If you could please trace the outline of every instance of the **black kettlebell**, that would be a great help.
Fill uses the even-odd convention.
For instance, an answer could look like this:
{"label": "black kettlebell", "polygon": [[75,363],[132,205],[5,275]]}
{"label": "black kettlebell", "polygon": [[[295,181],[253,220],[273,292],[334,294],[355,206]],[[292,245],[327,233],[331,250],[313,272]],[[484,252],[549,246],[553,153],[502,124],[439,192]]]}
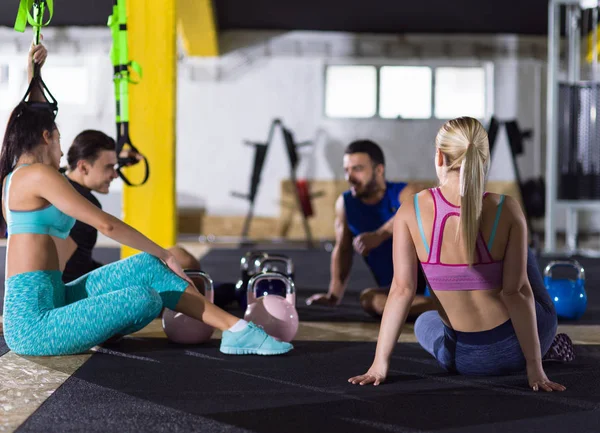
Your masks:
{"label": "black kettlebell", "polygon": [[293,281],[294,279],[294,268],[293,261],[288,257],[284,255],[268,255],[264,257],[256,257],[254,261],[255,265],[255,269],[259,272],[275,272],[281,273],[285,275]]}
{"label": "black kettlebell", "polygon": [[235,298],[241,308],[245,311],[247,307],[247,290],[249,281],[252,276],[259,272],[255,265],[256,259],[268,257],[267,253],[259,251],[249,251],[240,259],[240,266],[241,278],[237,283],[235,289]]}

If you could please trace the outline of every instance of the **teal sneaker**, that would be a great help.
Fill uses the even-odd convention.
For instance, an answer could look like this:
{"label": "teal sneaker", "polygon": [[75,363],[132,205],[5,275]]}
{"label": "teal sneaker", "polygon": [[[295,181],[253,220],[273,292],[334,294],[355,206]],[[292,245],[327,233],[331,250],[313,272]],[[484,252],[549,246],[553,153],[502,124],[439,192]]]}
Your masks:
{"label": "teal sneaker", "polygon": [[267,334],[263,329],[251,322],[250,322],[244,330],[237,332],[223,331],[220,349],[222,353],[233,355],[278,355],[286,353],[293,349],[293,345],[289,343],[276,340]]}

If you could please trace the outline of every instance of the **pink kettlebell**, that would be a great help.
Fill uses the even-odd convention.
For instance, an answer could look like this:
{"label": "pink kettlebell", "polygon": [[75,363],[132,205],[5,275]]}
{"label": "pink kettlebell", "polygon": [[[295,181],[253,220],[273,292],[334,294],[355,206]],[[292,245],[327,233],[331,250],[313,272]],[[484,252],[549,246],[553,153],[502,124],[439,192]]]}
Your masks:
{"label": "pink kettlebell", "polygon": [[[198,320],[169,309],[165,309],[162,318],[162,325],[165,333],[170,341],[181,344],[197,344],[205,342],[209,340],[214,332],[214,328]],[[214,290],[213,281],[207,273],[200,271],[195,271],[185,270],[186,275],[192,279],[199,279],[203,281],[204,295],[209,302],[214,303]]]}
{"label": "pink kettlebell", "polygon": [[[293,281],[282,273],[276,272],[262,272],[253,276],[248,283],[247,298],[248,306],[244,316],[245,320],[250,321],[262,327],[267,334],[279,340],[289,342],[296,336],[298,330],[299,322],[298,314],[295,307],[296,299],[295,286]],[[275,281],[285,286],[285,297],[278,295],[269,293],[257,296],[256,292],[260,290],[260,286],[271,281]]]}

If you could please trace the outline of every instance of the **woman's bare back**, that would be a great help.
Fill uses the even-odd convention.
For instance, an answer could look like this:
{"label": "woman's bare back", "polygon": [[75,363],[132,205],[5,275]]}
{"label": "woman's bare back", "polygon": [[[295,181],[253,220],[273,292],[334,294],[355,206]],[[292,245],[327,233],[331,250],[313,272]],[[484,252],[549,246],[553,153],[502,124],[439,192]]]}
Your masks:
{"label": "woman's bare back", "polygon": [[[6,274],[7,278],[20,273],[42,270],[62,270],[73,247],[73,242],[71,238],[63,239],[45,234],[24,233],[11,235],[7,245]],[[11,211],[32,211],[44,208],[51,203],[30,192],[35,190],[32,183],[44,180],[39,178],[43,175],[35,165],[20,168],[12,177],[8,195]],[[6,221],[6,203],[7,195],[3,193],[2,206],[2,211]],[[1,186],[5,192],[6,177]]]}
{"label": "woman's bare back", "polygon": [[[491,329],[503,323],[509,319],[508,312],[500,297],[502,286],[489,290],[432,291],[441,306],[440,316],[454,329],[465,332],[475,332]],[[446,264],[465,264],[467,260],[459,225],[460,221],[458,216],[450,216],[446,222],[444,229],[440,258],[440,262]],[[512,218],[510,211],[504,206],[497,226],[495,238],[490,252],[494,261],[503,260]],[[491,193],[484,197],[480,230],[487,245],[490,238],[500,201],[500,195]],[[433,224],[435,215],[434,202],[430,192],[426,190],[418,194],[420,213],[424,232],[428,245],[431,245]],[[427,262],[429,258],[420,233],[416,217],[408,223],[419,261]],[[452,205],[458,205],[458,199],[454,202],[447,198]]]}

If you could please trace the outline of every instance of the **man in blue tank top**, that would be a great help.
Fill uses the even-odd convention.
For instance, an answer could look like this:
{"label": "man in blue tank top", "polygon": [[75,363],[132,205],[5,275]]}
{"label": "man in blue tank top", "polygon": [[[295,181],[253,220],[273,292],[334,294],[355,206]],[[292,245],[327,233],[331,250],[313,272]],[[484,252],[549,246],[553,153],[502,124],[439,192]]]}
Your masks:
{"label": "man in blue tank top", "polygon": [[[340,303],[345,291],[355,251],[363,256],[373,275],[377,286],[363,290],[360,296],[361,307],[367,312],[378,317],[382,314],[393,277],[393,262],[392,243],[393,219],[401,203],[423,189],[415,184],[398,183],[385,181],[385,162],[382,150],[376,143],[368,140],[361,140],[350,143],[346,149],[343,162],[346,179],[351,188],[338,197],[336,204],[336,219],[335,223],[336,243],[331,256],[331,277],[328,294],[316,294],[308,299],[307,303],[335,306]],[[423,296],[427,283],[419,267],[417,293],[410,314],[415,315],[434,308],[433,299]]]}

